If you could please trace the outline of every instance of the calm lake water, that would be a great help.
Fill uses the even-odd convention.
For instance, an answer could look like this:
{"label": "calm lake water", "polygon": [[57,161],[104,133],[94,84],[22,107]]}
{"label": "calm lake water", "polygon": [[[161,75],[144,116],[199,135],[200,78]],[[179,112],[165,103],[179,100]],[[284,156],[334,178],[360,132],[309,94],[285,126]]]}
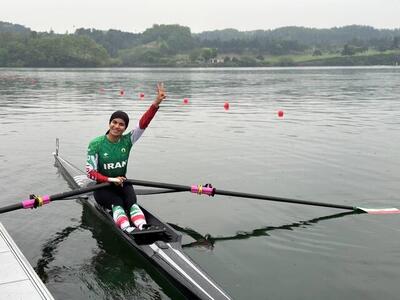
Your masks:
{"label": "calm lake water", "polygon": [[[29,194],[52,194],[70,189],[54,165],[55,138],[60,138],[60,154],[75,164],[84,167],[87,143],[93,138],[106,132],[109,115],[118,108],[130,113],[132,127],[154,99],[156,82],[164,81],[168,92],[168,98],[131,154],[127,177],[139,179],[188,185],[210,183],[221,189],[365,207],[400,207],[400,68],[370,68],[177,69],[0,69],[0,206],[12,204],[27,198]],[[400,290],[400,215],[341,214],[341,210],[220,196],[208,197],[181,193],[141,197],[138,202],[164,220],[182,228],[186,253],[236,299],[398,299]],[[36,210],[16,211],[0,215],[0,219],[56,299],[180,299],[179,292],[159,275],[157,271],[139,256],[131,254],[128,246],[78,202],[73,200],[57,202]],[[224,110],[224,101],[230,102],[230,110]],[[285,113],[281,119],[277,114],[280,109]]]}

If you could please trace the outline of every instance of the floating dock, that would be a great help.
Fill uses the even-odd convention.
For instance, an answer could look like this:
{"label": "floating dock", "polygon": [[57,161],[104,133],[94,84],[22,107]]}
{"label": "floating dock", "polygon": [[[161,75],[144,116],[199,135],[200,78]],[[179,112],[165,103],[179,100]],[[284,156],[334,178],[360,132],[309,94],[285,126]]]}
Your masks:
{"label": "floating dock", "polygon": [[33,300],[54,299],[46,287],[22,253],[2,224],[0,222],[0,300],[9,300],[13,299],[24,300]]}

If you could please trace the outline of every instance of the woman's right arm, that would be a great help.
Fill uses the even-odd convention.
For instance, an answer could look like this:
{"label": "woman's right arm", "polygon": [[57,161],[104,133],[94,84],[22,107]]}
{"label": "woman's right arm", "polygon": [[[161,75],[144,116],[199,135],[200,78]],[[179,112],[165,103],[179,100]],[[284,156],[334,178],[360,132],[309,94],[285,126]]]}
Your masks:
{"label": "woman's right arm", "polygon": [[86,172],[88,177],[93,180],[100,183],[103,182],[108,182],[109,178],[99,172],[98,171],[98,154],[96,153],[90,153],[90,146],[89,146],[86,164]]}

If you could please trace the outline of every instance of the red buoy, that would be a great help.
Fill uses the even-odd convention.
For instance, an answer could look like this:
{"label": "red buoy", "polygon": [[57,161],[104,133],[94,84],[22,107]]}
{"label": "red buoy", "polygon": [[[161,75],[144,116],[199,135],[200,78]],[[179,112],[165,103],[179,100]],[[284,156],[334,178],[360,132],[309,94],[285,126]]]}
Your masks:
{"label": "red buoy", "polygon": [[144,98],[145,95],[142,91],[139,95],[140,98]]}
{"label": "red buoy", "polygon": [[124,96],[125,94],[125,92],[122,88],[120,91],[120,96]]}
{"label": "red buoy", "polygon": [[229,110],[229,108],[230,106],[228,101],[227,100],[224,104],[224,108],[225,110]]}
{"label": "red buoy", "polygon": [[278,113],[278,117],[282,118],[284,116],[284,112],[281,110],[279,110]]}
{"label": "red buoy", "polygon": [[183,101],[184,104],[188,104],[189,103],[189,99],[188,98],[184,98]]}

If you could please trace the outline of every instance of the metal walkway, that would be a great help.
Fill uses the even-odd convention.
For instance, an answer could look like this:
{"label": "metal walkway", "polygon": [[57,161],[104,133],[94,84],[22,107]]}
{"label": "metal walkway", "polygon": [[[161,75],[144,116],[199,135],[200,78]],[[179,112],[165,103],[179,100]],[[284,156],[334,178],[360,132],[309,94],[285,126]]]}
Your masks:
{"label": "metal walkway", "polygon": [[24,300],[31,300],[54,299],[44,284],[40,279],[2,224],[0,222],[0,300],[9,300],[13,299]]}

